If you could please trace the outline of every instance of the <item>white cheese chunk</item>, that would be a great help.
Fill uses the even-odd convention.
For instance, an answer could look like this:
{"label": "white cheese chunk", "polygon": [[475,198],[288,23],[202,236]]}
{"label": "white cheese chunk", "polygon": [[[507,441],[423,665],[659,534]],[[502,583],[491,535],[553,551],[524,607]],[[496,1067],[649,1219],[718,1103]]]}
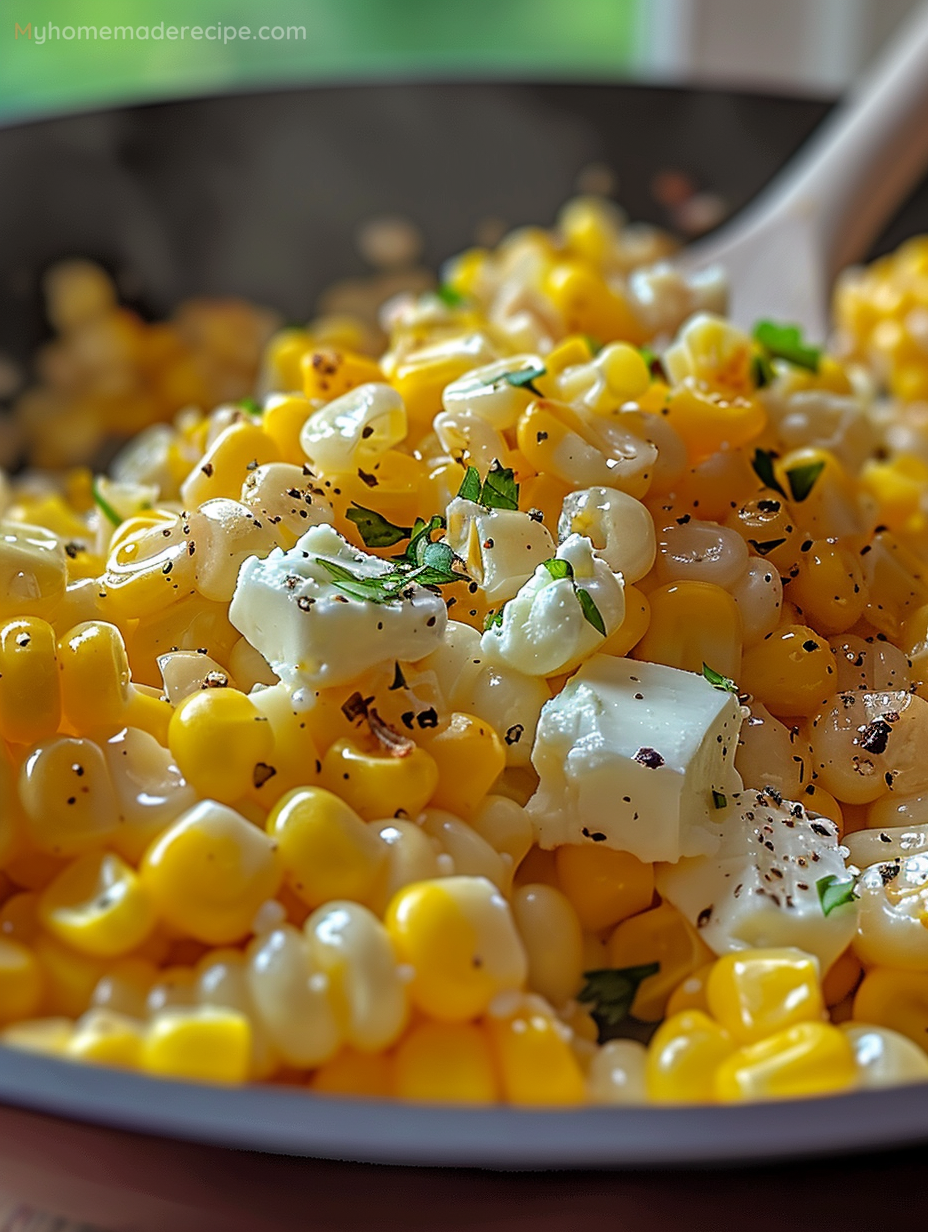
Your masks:
{"label": "white cheese chunk", "polygon": [[832,908],[826,916],[817,884],[830,877],[835,885],[851,885],[854,876],[846,869],[847,850],[838,843],[838,829],[830,819],[806,812],[801,804],[785,800],[768,788],[764,792],[746,791],[722,814],[722,843],[714,856],[688,860],[657,870],[657,885],[661,896],[672,903],[698,930],[705,943],[718,954],[747,948],[793,946],[817,956],[825,972],[853,939],[858,914],[853,900]]}
{"label": "white cheese chunk", "polygon": [[742,787],[732,761],[742,716],[735,696],[712,686],[701,676],[662,665],[597,654],[583,665],[561,692],[543,707],[532,756],[541,783],[527,806],[541,847],[592,841],[634,854],[643,861],[670,861],[715,850],[719,840],[713,791],[729,795]]}
{"label": "white cheese chunk", "polygon": [[243,563],[229,610],[230,621],[265,658],[279,678],[294,687],[327,687],[351,682],[368,669],[393,660],[416,662],[440,644],[448,615],[441,595],[412,583],[396,598],[384,603],[353,597],[337,587],[321,562],[327,561],[346,568],[357,578],[372,578],[392,571],[391,563],[357,550],[327,524],[313,527],[289,550],[274,549],[264,560],[252,556]]}
{"label": "white cheese chunk", "polygon": [[406,410],[400,395],[387,383],[374,382],[361,385],[336,398],[311,414],[301,429],[300,444],[310,461],[324,472],[335,474],[353,472],[359,467],[367,466],[405,438],[407,430]]}
{"label": "white cheese chunk", "polygon": [[554,554],[554,540],[543,523],[520,511],[485,507],[477,503],[457,497],[447,506],[447,531],[446,540],[456,554],[464,561],[468,574],[483,588],[488,604],[497,604],[512,598],[532,575],[537,565]]}
{"label": "white cheese chunk", "polygon": [[[489,661],[507,665],[528,675],[549,677],[568,671],[599,650],[603,643],[623,622],[625,615],[624,579],[594,554],[591,541],[579,535],[570,535],[558,549],[555,558],[569,566],[569,575],[558,576],[545,565],[540,565],[514,598],[503,607],[501,624],[491,626],[482,638],[483,652]],[[591,620],[581,601],[580,590],[584,591],[602,622],[602,632]]]}

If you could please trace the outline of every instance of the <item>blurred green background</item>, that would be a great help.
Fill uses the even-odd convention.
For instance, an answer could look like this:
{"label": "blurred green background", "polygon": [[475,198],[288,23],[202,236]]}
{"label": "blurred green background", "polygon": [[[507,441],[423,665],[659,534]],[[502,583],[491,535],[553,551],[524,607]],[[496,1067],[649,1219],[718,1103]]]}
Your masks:
{"label": "blurred green background", "polygon": [[[0,119],[88,108],[112,102],[142,101],[278,84],[367,79],[503,76],[610,80],[627,72],[637,57],[647,0],[262,0],[131,0],[9,0],[0,41]],[[138,38],[138,27],[157,28],[173,26],[250,27],[250,40]],[[137,36],[107,41],[77,34],[77,27],[130,24]],[[306,37],[258,39],[259,27],[306,27]],[[49,23],[65,33],[47,32]]]}

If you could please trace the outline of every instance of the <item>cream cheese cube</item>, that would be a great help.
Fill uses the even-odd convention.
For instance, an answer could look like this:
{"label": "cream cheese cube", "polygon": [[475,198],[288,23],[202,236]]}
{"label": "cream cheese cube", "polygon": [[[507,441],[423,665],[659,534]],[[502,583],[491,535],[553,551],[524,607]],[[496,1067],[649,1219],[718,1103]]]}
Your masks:
{"label": "cream cheese cube", "polygon": [[265,558],[249,557],[241,567],[228,618],[252,646],[262,654],[279,678],[293,687],[327,687],[349,683],[371,668],[394,660],[416,662],[438,647],[448,618],[442,595],[411,582],[388,603],[353,597],[337,587],[321,562],[326,561],[348,568],[356,578],[375,577],[392,571],[392,564],[354,548],[328,524],[311,528],[289,551],[275,549]]}
{"label": "cream cheese cube", "polygon": [[543,706],[531,759],[540,777],[538,789],[527,805],[541,847],[552,848],[563,843],[601,842],[612,848],[629,852],[644,861],[669,861],[713,851],[719,844],[719,830],[713,792],[730,795],[742,788],[733,761],[742,716],[736,697],[709,684],[702,676],[661,665],[597,654],[586,662],[558,695]]}
{"label": "cream cheese cube", "polygon": [[768,787],[763,791],[746,791],[721,815],[723,839],[715,856],[682,861],[657,871],[657,887],[662,897],[673,904],[696,927],[705,943],[718,954],[749,948],[793,946],[817,956],[824,973],[855,936],[858,911],[853,901],[832,908],[826,916],[817,884],[827,877],[850,888],[854,876],[846,867],[847,850],[838,843],[838,829],[830,819],[806,812],[800,803],[785,800]]}

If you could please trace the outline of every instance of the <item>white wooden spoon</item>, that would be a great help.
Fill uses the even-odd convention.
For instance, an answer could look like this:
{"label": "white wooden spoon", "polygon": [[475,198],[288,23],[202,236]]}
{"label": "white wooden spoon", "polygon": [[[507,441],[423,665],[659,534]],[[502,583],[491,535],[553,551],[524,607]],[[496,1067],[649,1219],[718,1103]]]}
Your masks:
{"label": "white wooden spoon", "polygon": [[745,329],[761,318],[800,324],[811,339],[822,340],[827,331],[829,293],[835,276],[845,266],[861,257],[928,164],[928,0],[905,23],[874,65],[790,161],[745,209],[714,233],[684,249],[676,259],[679,266],[691,272],[719,264],[727,270],[731,288],[731,317]]}

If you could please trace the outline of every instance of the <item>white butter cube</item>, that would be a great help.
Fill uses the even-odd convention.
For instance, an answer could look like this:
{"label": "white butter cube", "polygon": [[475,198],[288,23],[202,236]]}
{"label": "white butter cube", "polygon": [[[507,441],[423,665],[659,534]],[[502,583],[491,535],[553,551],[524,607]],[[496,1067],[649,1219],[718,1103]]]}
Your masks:
{"label": "white butter cube", "polygon": [[736,697],[709,684],[702,676],[661,665],[598,654],[587,661],[557,696],[542,707],[532,758],[541,783],[527,806],[541,847],[592,841],[634,854],[643,861],[669,861],[713,851],[719,843],[715,792],[728,796],[742,787],[732,761],[742,717]]}
{"label": "white butter cube", "polygon": [[324,562],[348,570],[352,577],[363,581],[391,572],[391,563],[357,550],[327,524],[311,528],[288,552],[276,548],[264,559],[250,557],[242,565],[228,614],[232,624],[266,660],[280,679],[293,687],[328,687],[352,682],[368,669],[395,660],[416,662],[440,645],[448,616],[442,596],[412,582],[387,603],[361,598],[335,583]]}
{"label": "white butter cube", "polygon": [[[806,812],[801,804],[783,799],[770,787],[763,791],[746,791],[723,813],[721,846],[714,856],[685,860],[657,871],[657,886],[661,896],[672,903],[699,931],[701,937],[718,955],[746,948],[792,946],[817,955],[824,973],[855,936],[857,905],[849,896],[854,877],[846,868],[847,849],[839,844],[837,827],[827,818]],[[834,906],[823,900],[818,887],[826,878],[841,898],[846,889],[850,900]]]}

